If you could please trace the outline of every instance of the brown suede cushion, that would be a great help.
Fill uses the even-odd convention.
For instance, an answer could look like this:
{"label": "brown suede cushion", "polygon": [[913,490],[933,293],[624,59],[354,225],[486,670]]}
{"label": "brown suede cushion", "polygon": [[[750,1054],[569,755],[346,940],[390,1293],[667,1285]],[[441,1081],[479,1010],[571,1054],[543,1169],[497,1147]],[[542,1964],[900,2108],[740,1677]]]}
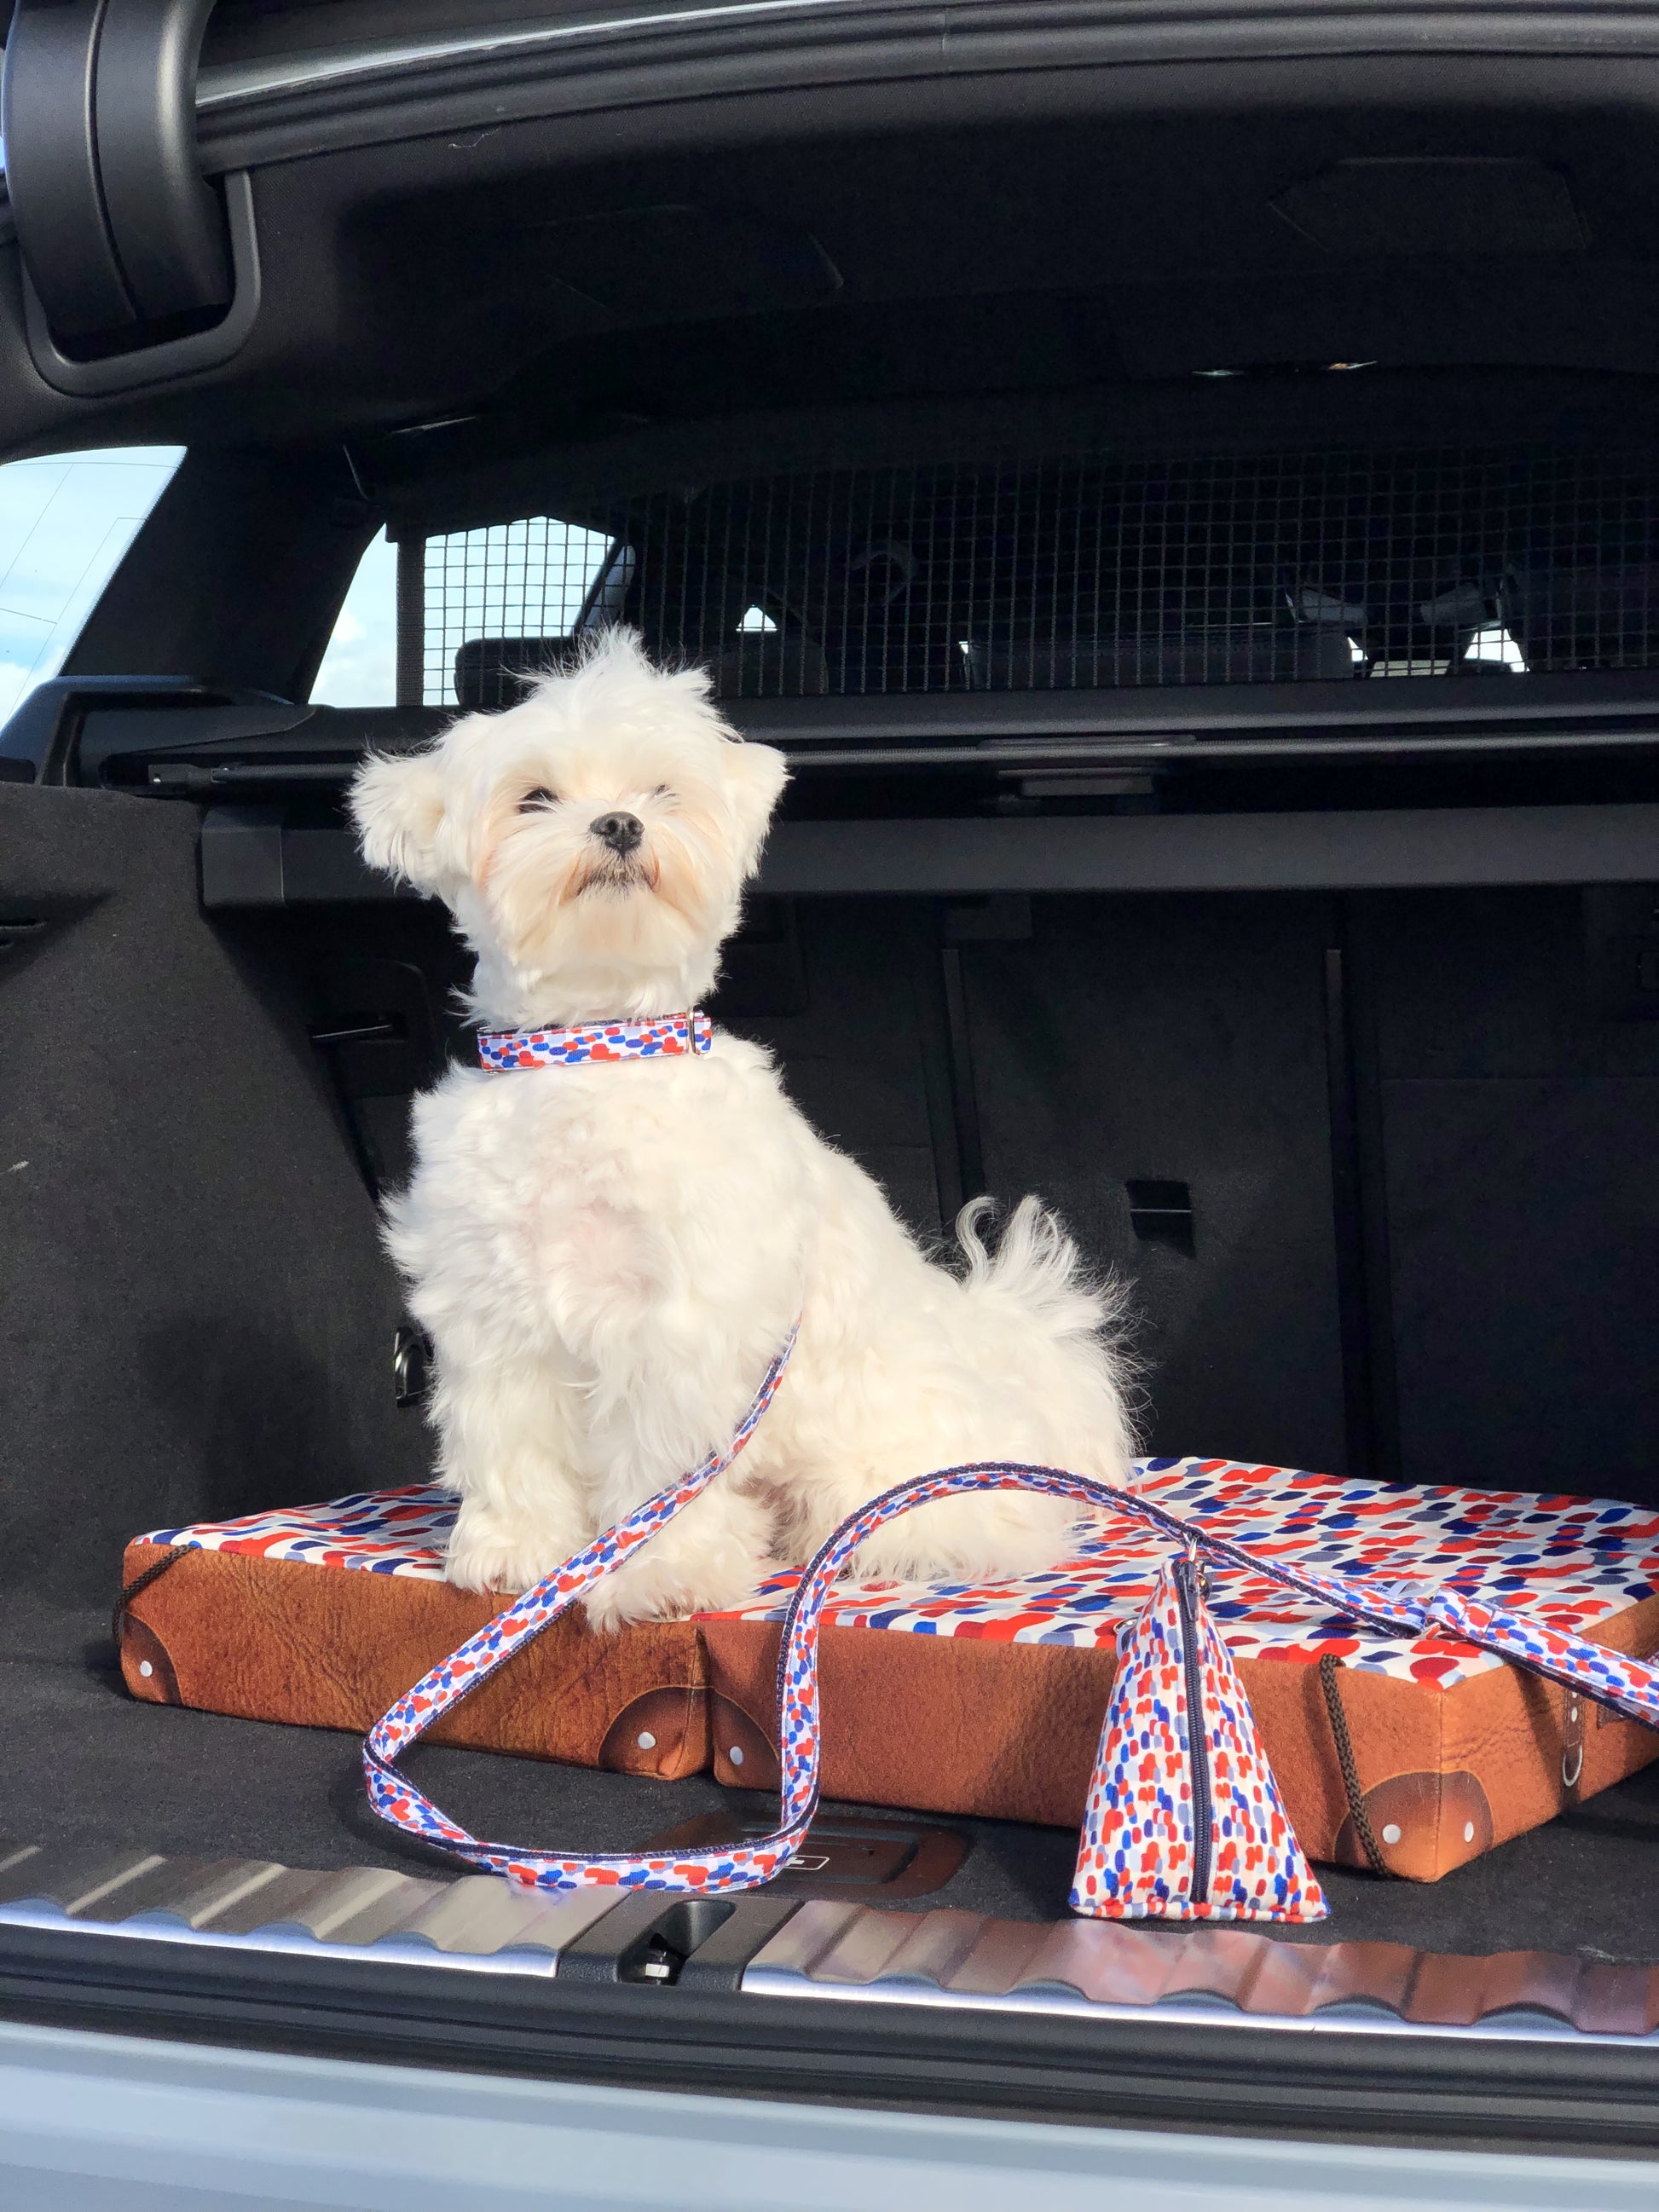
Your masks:
{"label": "brown suede cushion", "polygon": [[[120,1644],[124,1680],[137,1697],[246,1717],[365,1732],[406,1688],[480,1628],[507,1601],[424,1579],[340,1570],[224,1552],[183,1550],[127,1607]],[[432,1729],[430,1740],[673,1779],[706,1769],[708,1757],[703,1648],[695,1623],[670,1623],[599,1636],[575,1613],[562,1617]],[[137,1541],[125,1554],[124,1589],[167,1558],[166,1549]]]}
{"label": "brown suede cushion", "polygon": [[[950,1814],[974,1814],[1075,1826],[1079,1823],[1116,1660],[1113,1649],[988,1642],[848,1627],[823,1632],[819,1663],[826,1796]],[[1390,1872],[1430,1881],[1616,1782],[1659,1754],[1659,1734],[1504,1665],[1447,1688],[1347,1668],[1337,1676],[1364,1804]],[[1238,1668],[1290,1819],[1309,1857],[1358,1867],[1367,1863],[1352,1820],[1317,1668],[1301,1660],[1242,1660]],[[772,1624],[712,1618],[701,1624],[708,1651],[714,1770],[720,1780],[748,1787],[777,1779],[773,1704],[780,1631]],[[1645,1656],[1659,1644],[1659,1598],[1650,1598],[1602,1625],[1595,1641]]]}
{"label": "brown suede cushion", "polygon": [[[124,1677],[135,1696],[246,1717],[362,1732],[416,1680],[488,1620],[501,1602],[434,1582],[204,1549],[178,1553],[140,1541],[127,1548],[123,1587],[161,1567],[126,1609],[120,1650]],[[858,1802],[1076,1826],[1115,1666],[1114,1648],[993,1642],[856,1626],[824,1629],[820,1641],[824,1795]],[[1445,1687],[1348,1668],[1338,1677],[1365,1808],[1391,1872],[1430,1881],[1644,1765],[1659,1753],[1659,1735],[1505,1666]],[[776,1624],[721,1617],[596,1633],[578,1613],[560,1620],[438,1724],[434,1740],[672,1779],[706,1769],[744,1788],[775,1785]],[[1239,1669],[1291,1821],[1310,1858],[1364,1865],[1316,1668],[1299,1659],[1244,1658]],[[1593,1640],[1644,1656],[1659,1648],[1659,1596],[1637,1602],[1600,1625]]]}

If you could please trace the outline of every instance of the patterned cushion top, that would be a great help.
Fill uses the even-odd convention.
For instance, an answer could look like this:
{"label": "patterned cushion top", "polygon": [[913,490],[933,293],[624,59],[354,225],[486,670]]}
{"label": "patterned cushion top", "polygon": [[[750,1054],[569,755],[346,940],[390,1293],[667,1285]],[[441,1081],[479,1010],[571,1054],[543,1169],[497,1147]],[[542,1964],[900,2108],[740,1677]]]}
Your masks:
{"label": "patterned cushion top", "polygon": [[[1568,1495],[1393,1486],[1218,1459],[1145,1460],[1136,1468],[1137,1488],[1183,1516],[1204,1521],[1264,1554],[1293,1557],[1328,1574],[1445,1583],[1594,1640],[1596,1626],[1659,1590],[1659,1512],[1630,1504]],[[1167,1541],[1130,1521],[1107,1519],[1060,1568],[1021,1579],[981,1584],[843,1583],[824,1611],[823,1626],[1089,1647],[1115,1639],[1120,1626],[1144,1603]],[[416,1486],[154,1533],[140,1540],[438,1581],[456,1500],[438,1487]],[[1210,1570],[1211,1609],[1236,1657],[1312,1662],[1329,1650],[1353,1666],[1447,1687],[1503,1662],[1448,1637],[1389,1640],[1291,1596],[1266,1577],[1221,1567]],[[750,1605],[719,1617],[780,1620],[797,1576],[792,1570],[769,1578]]]}

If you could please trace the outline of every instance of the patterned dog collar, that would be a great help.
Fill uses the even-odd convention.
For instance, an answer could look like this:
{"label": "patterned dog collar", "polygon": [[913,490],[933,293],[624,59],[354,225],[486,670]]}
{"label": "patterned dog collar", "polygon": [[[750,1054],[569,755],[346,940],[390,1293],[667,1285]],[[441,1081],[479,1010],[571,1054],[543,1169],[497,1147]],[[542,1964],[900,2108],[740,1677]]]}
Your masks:
{"label": "patterned dog collar", "polygon": [[712,1048],[712,1022],[700,1009],[661,1018],[479,1034],[477,1040],[481,1066],[495,1072],[598,1061],[602,1062],[704,1054]]}

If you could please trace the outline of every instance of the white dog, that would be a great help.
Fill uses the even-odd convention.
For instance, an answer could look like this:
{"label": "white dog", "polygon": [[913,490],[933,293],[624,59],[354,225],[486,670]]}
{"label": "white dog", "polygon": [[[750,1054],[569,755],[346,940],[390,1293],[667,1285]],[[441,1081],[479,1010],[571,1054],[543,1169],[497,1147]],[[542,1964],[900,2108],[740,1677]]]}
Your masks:
{"label": "white dog", "polygon": [[[1021,1202],[993,1259],[963,1214],[964,1277],[929,1262],[864,1170],[822,1140],[787,1099],[764,1050],[720,1032],[706,1055],[515,1069],[453,1068],[415,1107],[416,1172],[389,1212],[388,1244],[436,1349],[434,1403],[443,1480],[460,1495],[447,1572],[470,1589],[523,1589],[728,1439],[798,1316],[799,1337],[781,1389],[740,1458],[588,1598],[600,1626],[733,1606],[782,1563],[803,1560],[848,1513],[901,1479],[975,1459],[1048,1462],[1121,1482],[1131,1443],[1109,1329],[1111,1298],[1079,1280],[1075,1248],[1033,1199]],[[614,629],[509,711],[462,719],[423,754],[368,761],[350,796],[368,860],[446,900],[477,961],[470,1006],[487,1030],[528,1029],[684,1012],[709,990],[787,774],[778,752],[738,740],[708,701],[705,674],[655,670],[632,634]],[[891,1523],[860,1555],[865,1573],[930,1579],[1018,1576],[1066,1555],[1078,1515],[1066,1503],[1007,1492],[938,1501]]]}

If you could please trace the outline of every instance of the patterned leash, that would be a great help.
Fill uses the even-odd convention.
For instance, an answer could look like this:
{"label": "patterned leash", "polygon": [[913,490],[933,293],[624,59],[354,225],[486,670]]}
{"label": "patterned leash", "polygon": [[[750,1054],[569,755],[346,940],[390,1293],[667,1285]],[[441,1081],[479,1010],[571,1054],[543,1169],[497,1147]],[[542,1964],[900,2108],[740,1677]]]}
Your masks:
{"label": "patterned leash", "polygon": [[660,1492],[523,1595],[427,1674],[391,1707],[366,1737],[362,1753],[368,1801],[380,1818],[479,1867],[542,1888],[563,1889],[616,1885],[683,1889],[749,1887],[776,1873],[799,1844],[799,1834],[792,1835],[786,1851],[775,1849],[770,1837],[758,1845],[685,1851],[672,1861],[676,1880],[647,1880],[641,1870],[654,1871],[658,1863],[625,1853],[569,1858],[480,1842],[449,1819],[395,1767],[395,1760],[443,1715],[495,1674],[522,1646],[538,1636],[708,1486],[739,1454],[773,1400],[795,1346],[797,1325],[770,1365],[730,1443],[678,1482]]}
{"label": "patterned leash", "polygon": [[[363,1758],[369,1803],[382,1819],[477,1867],[542,1889],[565,1892],[598,1887],[712,1893],[750,1889],[784,1870],[799,1847],[818,1803],[821,1745],[817,1661],[820,1615],[842,1570],[859,1547],[897,1516],[934,1499],[988,1490],[1027,1490],[1126,1516],[1171,1538],[1179,1553],[1164,1570],[1120,1663],[1091,1790],[1073,1905],[1080,1911],[1304,1919],[1326,1910],[1283,1814],[1224,1643],[1205,1613],[1197,1564],[1201,1556],[1263,1576],[1321,1606],[1386,1634],[1420,1635],[1432,1625],[1650,1725],[1659,1725],[1659,1672],[1640,1662],[1452,1590],[1384,1583],[1361,1587],[1255,1551],[1130,1492],[1064,1470],[1000,1462],[965,1465],[910,1479],[876,1498],[835,1530],[804,1571],[786,1613],[778,1670],[781,1811],[778,1827],[757,1841],[663,1853],[562,1854],[478,1840],[446,1815],[395,1767],[400,1754],[708,1486],[743,1449],[780,1386],[795,1339],[792,1330],[728,1446],[641,1507],[514,1602],[396,1702],[365,1739]],[[1203,1747],[1207,1773],[1245,1774],[1255,1796],[1238,1787],[1218,1809],[1224,1857],[1216,1881],[1230,1903],[1192,1902],[1169,1872],[1183,1848],[1196,1864],[1189,1786]],[[1183,1704],[1177,1677],[1183,1652],[1196,1649],[1203,1673],[1201,1693]],[[1267,1904],[1259,1866],[1270,1860]],[[1164,1855],[1149,1876],[1148,1853]]]}

